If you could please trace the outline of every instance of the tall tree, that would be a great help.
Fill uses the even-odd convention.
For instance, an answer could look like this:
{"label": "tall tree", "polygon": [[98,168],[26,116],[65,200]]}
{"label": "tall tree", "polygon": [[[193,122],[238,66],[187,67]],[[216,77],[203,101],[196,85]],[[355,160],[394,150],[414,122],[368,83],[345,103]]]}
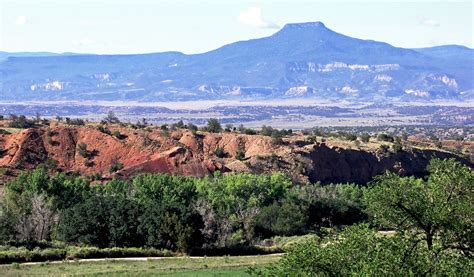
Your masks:
{"label": "tall tree", "polygon": [[453,159],[445,160],[433,159],[428,166],[429,176],[427,180],[413,177],[401,177],[392,173],[388,173],[380,177],[370,190],[366,193],[365,204],[374,221],[386,227],[393,228],[401,232],[409,233],[424,240],[430,250],[434,248],[434,238],[441,237],[441,244],[444,249],[453,248],[462,250],[466,255],[473,255],[474,205],[474,172]]}

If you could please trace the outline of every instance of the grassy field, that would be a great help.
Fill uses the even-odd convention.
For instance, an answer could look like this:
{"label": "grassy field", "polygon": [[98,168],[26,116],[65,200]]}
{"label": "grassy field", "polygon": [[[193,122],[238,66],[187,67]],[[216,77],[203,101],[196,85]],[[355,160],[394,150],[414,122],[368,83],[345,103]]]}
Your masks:
{"label": "grassy field", "polygon": [[278,255],[264,255],[260,256],[234,256],[194,258],[185,257],[171,258],[149,259],[141,261],[110,260],[100,261],[74,261],[54,263],[50,263],[46,262],[34,264],[16,264],[0,266],[0,276],[26,276],[30,275],[43,276],[68,276],[72,275],[81,276],[96,276],[100,275],[115,276],[200,276],[250,276],[244,271],[251,266],[264,266],[277,261],[281,257]]}

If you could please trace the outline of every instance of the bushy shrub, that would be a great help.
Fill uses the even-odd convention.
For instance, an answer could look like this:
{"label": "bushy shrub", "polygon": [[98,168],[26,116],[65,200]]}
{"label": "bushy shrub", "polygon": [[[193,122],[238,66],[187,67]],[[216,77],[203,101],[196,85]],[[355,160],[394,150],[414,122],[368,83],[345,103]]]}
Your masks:
{"label": "bushy shrub", "polygon": [[224,158],[228,155],[227,154],[223,148],[219,147],[217,147],[214,151],[214,155],[218,157],[219,158]]}
{"label": "bushy shrub", "polygon": [[134,257],[169,257],[173,255],[172,251],[166,250],[162,250],[151,248],[117,248],[119,247],[110,248],[84,247],[69,247],[67,253],[67,259],[79,259],[102,258],[111,258]]}
{"label": "bushy shrub", "polygon": [[85,121],[84,120],[79,118],[73,119],[72,119],[68,117],[66,117],[66,124],[70,125],[83,126],[85,125]]}
{"label": "bushy shrub", "polygon": [[372,137],[367,133],[363,133],[361,136],[361,141],[365,143],[368,143],[370,141],[370,137]]}
{"label": "bushy shrub", "polygon": [[345,135],[345,139],[350,141],[354,141],[357,140],[357,136],[353,134],[348,133],[348,134]]}
{"label": "bushy shrub", "polygon": [[187,123],[186,128],[192,132],[195,133],[198,131],[198,127],[195,124],[191,123]]}
{"label": "bushy shrub", "polygon": [[247,135],[256,135],[257,133],[258,132],[253,129],[249,128],[245,128],[242,133],[246,134]]}
{"label": "bushy shrub", "polygon": [[61,260],[66,258],[66,249],[41,249],[37,248],[30,250],[24,247],[16,248],[17,247],[12,247],[7,250],[0,250],[0,264],[14,263],[31,262],[36,262],[54,260]]}
{"label": "bushy shrub", "polygon": [[323,185],[316,183],[317,184],[298,187],[293,188],[292,194],[296,195],[299,203],[303,206],[307,206],[308,220],[306,228],[316,230],[322,227],[342,226],[366,221],[368,217],[365,211],[365,206],[363,202],[363,197],[365,188],[354,184],[335,184]]}
{"label": "bushy shrub", "polygon": [[91,152],[87,150],[87,144],[83,142],[82,142],[77,145],[77,150],[80,156],[86,159],[92,158],[91,157]]}
{"label": "bushy shrub", "polygon": [[262,208],[262,209],[256,218],[256,231],[267,237],[277,235],[286,236],[284,235],[304,234],[306,231],[308,217],[307,206],[299,205],[290,201],[285,201],[282,203],[274,203],[268,206]]}
{"label": "bushy shrub", "polygon": [[468,258],[451,253],[441,253],[435,259],[427,248],[400,235],[390,236],[381,236],[376,231],[369,229],[367,225],[358,225],[347,228],[335,237],[329,237],[323,240],[313,239],[299,244],[290,250],[288,254],[282,257],[280,261],[265,270],[252,270],[256,274],[266,276],[317,276],[321,275],[336,276],[362,275],[367,276],[380,276],[391,275],[395,276],[418,275],[424,275],[429,272],[435,275],[468,275],[473,269],[473,265]]}
{"label": "bushy shrub", "polygon": [[381,141],[390,142],[394,142],[394,137],[390,135],[384,134],[380,134],[377,136],[377,140]]}
{"label": "bushy shrub", "polygon": [[109,258],[136,257],[170,257],[176,254],[168,250],[163,250],[152,248],[103,248],[80,246],[69,246],[71,247],[53,248],[47,248],[43,249],[39,248],[29,249],[25,247],[3,247],[0,251],[0,264],[31,262],[51,261],[69,259],[71,260],[76,259]]}
{"label": "bushy shrub", "polygon": [[317,143],[317,137],[315,135],[311,135],[307,137],[306,140],[311,143]]}
{"label": "bushy shrub", "polygon": [[116,130],[112,132],[112,135],[118,139],[121,140],[125,139],[128,137],[125,135],[120,133],[120,131]]}
{"label": "bushy shrub", "polygon": [[310,241],[319,239],[319,237],[315,234],[307,234],[307,235],[285,236],[277,236],[267,239],[266,239],[261,242],[265,245],[271,245],[286,252],[290,251],[291,249],[300,244]]}
{"label": "bushy shrub", "polygon": [[236,159],[241,161],[245,159],[245,153],[243,149],[239,148],[236,152],[236,153],[235,157]]}
{"label": "bushy shrub", "polygon": [[112,135],[112,133],[106,126],[100,125],[97,128],[99,131],[103,133],[108,135]]}
{"label": "bushy shrub", "polygon": [[109,168],[109,173],[113,173],[118,171],[122,169],[123,169],[124,165],[123,164],[119,162],[118,158],[113,158],[111,162],[111,164]]}
{"label": "bushy shrub", "polygon": [[10,121],[8,125],[9,127],[14,128],[31,128],[35,126],[35,124],[34,120],[30,120],[28,119],[23,115],[18,116],[13,114],[11,115],[10,116]]}
{"label": "bushy shrub", "polygon": [[217,133],[221,132],[222,128],[220,123],[218,119],[214,118],[210,118],[207,123],[206,130],[209,132],[213,133]]}

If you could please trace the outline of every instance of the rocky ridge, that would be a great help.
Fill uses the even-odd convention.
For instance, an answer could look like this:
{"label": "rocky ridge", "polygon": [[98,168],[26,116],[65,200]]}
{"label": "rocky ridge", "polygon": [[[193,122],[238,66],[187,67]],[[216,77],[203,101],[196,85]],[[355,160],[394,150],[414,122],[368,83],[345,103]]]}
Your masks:
{"label": "rocky ridge", "polygon": [[[32,169],[41,164],[51,164],[59,171],[90,175],[99,173],[104,179],[117,178],[128,178],[140,173],[155,172],[201,177],[210,175],[217,171],[225,173],[236,172],[266,173],[279,171],[289,175],[296,182],[300,183],[321,181],[322,183],[339,182],[365,183],[387,170],[403,175],[423,175],[429,160],[433,157],[445,158],[454,157],[468,164],[470,162],[447,152],[429,149],[421,149],[413,148],[392,153],[382,153],[378,150],[360,149],[340,145],[330,142],[313,142],[306,140],[305,136],[295,134],[284,139],[282,144],[275,144],[270,137],[258,135],[247,135],[235,133],[221,133],[193,132],[183,129],[172,131],[163,131],[158,128],[136,129],[118,126],[109,126],[110,130],[121,134],[117,137],[100,131],[97,126],[77,127],[56,125],[48,129],[44,128],[26,129],[16,133],[0,135],[0,167],[16,170]],[[83,157],[78,150],[79,143],[87,146],[88,157]],[[122,165],[121,169],[115,172],[108,171],[114,162]],[[215,152],[219,147],[225,154],[217,156]],[[245,157],[238,157],[237,152],[243,152]]]}

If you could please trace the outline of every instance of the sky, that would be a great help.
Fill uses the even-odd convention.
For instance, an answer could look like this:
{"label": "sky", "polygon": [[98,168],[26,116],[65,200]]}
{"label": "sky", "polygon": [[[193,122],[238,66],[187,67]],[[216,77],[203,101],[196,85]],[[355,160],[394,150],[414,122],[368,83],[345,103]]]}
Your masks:
{"label": "sky", "polygon": [[206,52],[236,41],[269,36],[276,32],[287,23],[321,21],[330,29],[353,37],[383,41],[399,47],[414,48],[448,44],[458,44],[473,48],[473,1],[446,0],[442,1],[408,0],[364,0],[288,0],[284,1],[274,0],[247,1],[243,0],[198,1],[188,0],[169,1],[161,0],[48,0],[0,0],[0,51],[14,52],[35,51],[111,54],[149,53],[153,52],[178,51],[189,54]]}

